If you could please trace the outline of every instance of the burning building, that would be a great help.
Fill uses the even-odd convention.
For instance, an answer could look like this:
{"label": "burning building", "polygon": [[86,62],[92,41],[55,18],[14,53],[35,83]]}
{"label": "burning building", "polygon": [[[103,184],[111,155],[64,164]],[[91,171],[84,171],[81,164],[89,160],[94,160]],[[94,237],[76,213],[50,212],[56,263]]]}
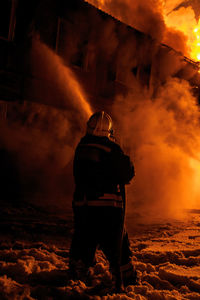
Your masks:
{"label": "burning building", "polygon": [[[114,119],[118,120],[116,110],[127,113],[125,108],[138,113],[134,100],[127,103],[124,99],[136,98],[143,105],[142,98],[148,98],[152,103],[161,96],[163,86],[170,86],[169,79],[174,78],[178,86],[180,80],[186,81],[187,89],[199,96],[199,64],[183,55],[180,51],[162,42],[154,36],[143,32],[128,25],[88,3],[82,0],[63,1],[47,0],[5,0],[2,1],[1,18],[0,47],[1,54],[0,65],[1,72],[0,81],[0,106],[2,127],[0,131],[2,147],[15,153],[21,184],[26,198],[34,198],[37,193],[37,198],[47,201],[52,197],[52,203],[66,201],[64,195],[71,193],[71,172],[73,152],[74,147],[80,136],[84,131],[84,123],[93,110],[104,109],[113,113]],[[137,153],[139,146],[135,148],[125,145]],[[138,132],[142,132],[137,125],[133,123]],[[141,185],[140,181],[137,185],[139,193]],[[122,125],[122,132],[128,125]],[[170,108],[178,105],[170,103]],[[152,145],[153,141],[147,141],[148,145]],[[173,144],[173,137],[169,137],[171,143]],[[142,124],[140,117],[137,122]],[[145,198],[152,198],[145,194]],[[138,143],[141,139],[137,137]],[[128,124],[128,121],[122,123]]]}
{"label": "burning building", "polygon": [[107,104],[119,94],[123,94],[132,88],[130,81],[134,80],[140,82],[153,95],[159,85],[163,83],[170,76],[187,79],[193,86],[197,86],[199,81],[198,71],[199,67],[197,63],[184,56],[179,52],[146,34],[127,25],[82,0],[70,1],[32,1],[28,4],[22,0],[4,0],[2,4],[2,21],[1,43],[1,100],[16,101],[32,101],[63,108],[67,105],[55,98],[55,88],[48,76],[48,66],[42,70],[41,65],[37,65],[37,60],[42,59],[38,50],[37,56],[33,52],[35,39],[38,39],[62,58],[62,62],[71,68],[86,92],[89,100],[94,106],[101,107]]}

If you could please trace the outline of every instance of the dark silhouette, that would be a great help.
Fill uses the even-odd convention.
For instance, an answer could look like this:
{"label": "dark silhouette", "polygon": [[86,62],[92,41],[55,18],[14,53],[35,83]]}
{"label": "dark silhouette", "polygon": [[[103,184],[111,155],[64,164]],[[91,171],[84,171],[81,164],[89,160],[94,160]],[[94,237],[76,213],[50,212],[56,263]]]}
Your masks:
{"label": "dark silhouette", "polygon": [[92,115],[87,123],[87,132],[78,145],[75,152],[74,163],[74,169],[75,189],[73,202],[74,220],[74,232],[71,245],[70,254],[70,270],[73,276],[78,278],[78,271],[81,265],[86,272],[95,262],[95,252],[98,246],[104,252],[109,262],[111,271],[114,279],[116,291],[122,291],[124,286],[136,283],[136,275],[131,260],[131,251],[129,245],[128,235],[124,227],[125,205],[125,185],[134,177],[134,168],[128,156],[124,154],[121,148],[114,140],[112,128],[112,118],[106,113],[102,111]]}

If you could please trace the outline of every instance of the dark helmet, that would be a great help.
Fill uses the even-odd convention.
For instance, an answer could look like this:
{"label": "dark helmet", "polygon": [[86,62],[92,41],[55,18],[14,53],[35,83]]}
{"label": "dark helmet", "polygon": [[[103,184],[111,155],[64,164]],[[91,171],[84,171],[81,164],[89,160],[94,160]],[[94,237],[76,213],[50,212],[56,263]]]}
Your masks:
{"label": "dark helmet", "polygon": [[87,133],[93,135],[98,136],[102,136],[111,137],[109,136],[113,134],[112,124],[113,125],[111,117],[105,112],[104,111],[100,111],[93,114],[89,119],[87,123]]}

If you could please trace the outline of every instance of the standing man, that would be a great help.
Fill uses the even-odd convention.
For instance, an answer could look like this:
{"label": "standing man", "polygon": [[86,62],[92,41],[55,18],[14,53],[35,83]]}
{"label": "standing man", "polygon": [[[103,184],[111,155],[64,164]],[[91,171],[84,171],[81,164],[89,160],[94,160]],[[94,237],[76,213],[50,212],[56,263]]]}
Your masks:
{"label": "standing man", "polygon": [[123,286],[136,283],[136,275],[131,262],[131,253],[128,236],[124,228],[125,208],[126,203],[125,198],[125,184],[128,184],[134,175],[134,168],[128,156],[124,154],[119,145],[114,141],[111,117],[103,110],[92,115],[87,123],[87,130],[86,134],[81,140],[76,148],[74,160],[74,169],[75,189],[73,202],[74,220],[74,234],[72,240],[70,251],[70,269],[75,276],[77,266],[81,264],[87,269],[95,263],[95,252],[98,246],[104,252],[109,262],[111,271],[115,279],[115,287],[117,292],[123,290]]}

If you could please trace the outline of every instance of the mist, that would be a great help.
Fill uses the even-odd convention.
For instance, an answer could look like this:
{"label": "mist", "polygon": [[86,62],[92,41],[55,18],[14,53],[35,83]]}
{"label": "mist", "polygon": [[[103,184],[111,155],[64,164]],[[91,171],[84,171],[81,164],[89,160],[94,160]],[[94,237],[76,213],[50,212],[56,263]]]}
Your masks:
{"label": "mist", "polygon": [[[90,106],[83,91],[71,69],[64,64],[59,56],[39,40],[38,36],[35,36],[32,41],[32,49],[30,55],[31,68],[33,76],[37,78],[43,79],[43,86],[36,85],[31,87],[31,97],[37,102],[31,102],[27,101],[21,102],[8,103],[7,108],[7,120],[1,120],[0,132],[1,142],[0,144],[2,149],[6,149],[15,162],[14,168],[18,171],[18,177],[21,193],[21,199],[12,199],[15,205],[19,205],[18,201],[24,201],[45,207],[49,209],[53,208],[62,209],[71,208],[71,202],[73,191],[73,178],[72,171],[74,150],[80,138],[84,133],[86,128],[86,121],[92,113]],[[35,95],[40,95],[37,99]]]}
{"label": "mist", "polygon": [[128,205],[127,210],[129,215],[134,211],[144,215],[147,218],[152,216],[163,217],[170,217],[181,216],[184,209],[190,208],[199,207],[200,192],[198,188],[198,179],[200,175],[200,166],[199,121],[199,108],[194,97],[191,94],[189,85],[186,81],[170,78],[166,84],[161,87],[156,98],[152,100],[142,93],[142,88],[139,95],[130,95],[124,99],[119,97],[113,107],[113,113],[120,124],[120,132],[123,137],[122,143],[125,150],[131,157],[135,165],[136,175],[132,182],[128,188]]}

